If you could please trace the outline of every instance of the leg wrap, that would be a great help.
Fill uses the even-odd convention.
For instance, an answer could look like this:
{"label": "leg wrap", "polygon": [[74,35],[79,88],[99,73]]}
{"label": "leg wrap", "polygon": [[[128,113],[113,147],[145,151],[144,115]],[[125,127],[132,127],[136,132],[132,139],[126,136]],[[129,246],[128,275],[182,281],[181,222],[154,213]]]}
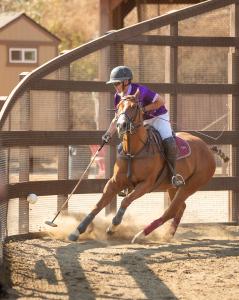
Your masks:
{"label": "leg wrap", "polygon": [[78,229],[80,234],[84,233],[86,230],[89,224],[91,223],[95,216],[93,214],[89,214],[89,215],[84,218],[84,219],[77,228]]}
{"label": "leg wrap", "polygon": [[124,208],[120,207],[118,211],[117,212],[117,213],[113,219],[112,222],[113,225],[119,225],[121,222],[124,214],[126,210],[126,208]]}
{"label": "leg wrap", "polygon": [[143,231],[144,231],[144,235],[146,236],[152,232],[154,230],[164,223],[163,219],[161,218],[154,220],[153,222],[146,227],[145,227]]}

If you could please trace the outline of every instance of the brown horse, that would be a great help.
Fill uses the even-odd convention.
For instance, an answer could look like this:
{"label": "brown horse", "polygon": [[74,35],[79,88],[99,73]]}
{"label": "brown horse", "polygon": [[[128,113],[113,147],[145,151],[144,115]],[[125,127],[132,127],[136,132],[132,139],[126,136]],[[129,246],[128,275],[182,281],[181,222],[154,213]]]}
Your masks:
{"label": "brown horse", "polygon": [[147,129],[143,125],[143,114],[137,102],[131,99],[121,100],[118,106],[117,119],[117,128],[118,134],[122,141],[123,149],[127,159],[118,157],[115,163],[113,175],[109,180],[104,188],[102,197],[91,212],[79,225],[76,230],[69,235],[70,240],[77,240],[79,234],[83,233],[94,218],[106,205],[108,205],[117,194],[124,189],[128,188],[130,191],[122,201],[120,206],[106,233],[113,233],[121,222],[126,209],[134,200],[153,190],[158,186],[162,192],[167,190],[171,201],[169,206],[160,218],[153,222],[143,230],[140,234],[146,235],[167,221],[173,218],[170,231],[172,236],[175,234],[186,206],[185,201],[188,197],[197,191],[211,179],[215,171],[216,165],[214,155],[205,142],[199,138],[187,133],[178,133],[178,136],[187,141],[191,148],[191,155],[185,158],[178,160],[176,164],[176,169],[183,177],[185,181],[185,185],[175,188],[171,184],[169,177],[164,171],[168,169],[165,162],[165,156],[158,151],[153,151],[153,155],[140,156],[140,154],[146,146],[149,138]]}

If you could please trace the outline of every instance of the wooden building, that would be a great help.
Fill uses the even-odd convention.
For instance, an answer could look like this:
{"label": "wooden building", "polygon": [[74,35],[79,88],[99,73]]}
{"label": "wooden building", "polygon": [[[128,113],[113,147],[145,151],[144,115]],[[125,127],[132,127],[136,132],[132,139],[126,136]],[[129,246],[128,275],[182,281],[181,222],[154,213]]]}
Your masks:
{"label": "wooden building", "polygon": [[22,12],[18,13],[14,12],[5,12],[0,14],[0,89],[0,96],[7,96],[19,81],[19,74],[23,72],[29,72],[49,60],[58,55],[58,47],[60,40],[54,35],[38,24],[24,13]]}

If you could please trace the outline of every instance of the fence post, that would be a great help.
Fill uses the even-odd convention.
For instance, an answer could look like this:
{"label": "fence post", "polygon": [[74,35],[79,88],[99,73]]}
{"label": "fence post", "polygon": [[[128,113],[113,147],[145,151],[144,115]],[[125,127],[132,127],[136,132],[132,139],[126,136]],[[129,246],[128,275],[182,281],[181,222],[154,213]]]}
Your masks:
{"label": "fence post", "polygon": [[[69,92],[60,91],[57,99],[59,102],[57,108],[58,115],[57,116],[57,129],[61,131],[69,131],[69,116],[70,110],[69,105],[70,97]],[[58,146],[58,180],[68,180],[69,164],[69,146]],[[70,65],[66,65],[59,68],[58,79],[61,80],[70,80]],[[58,195],[57,200],[57,211],[59,211],[66,199],[67,199],[68,195]],[[62,212],[66,213],[68,209],[68,202]],[[64,55],[64,52],[60,53]]]}
{"label": "fence post", "polygon": [[7,186],[9,180],[8,165],[8,149],[6,149],[2,148],[2,145],[0,140],[0,266],[1,268],[2,250],[2,243],[7,235],[7,222],[8,206],[8,202],[6,186]]}
{"label": "fence post", "polygon": [[[20,130],[25,131],[30,131],[30,90],[26,90],[20,98]],[[21,147],[19,150],[19,182],[29,181],[30,155],[29,147]],[[19,234],[29,233],[29,204],[26,197],[20,197],[19,200]],[[28,74],[25,72],[20,74],[20,80],[24,78]]]}
{"label": "fence post", "polygon": [[[0,143],[0,261],[1,259],[2,252],[1,243],[7,235],[7,221],[8,205],[7,192],[7,188],[6,188],[9,182],[9,153],[10,155],[9,147],[5,149],[2,146],[1,140]],[[3,130],[9,131],[10,129],[10,115],[9,113],[8,119],[5,126],[4,126]],[[7,98],[7,96],[0,96],[0,111]]]}
{"label": "fence post", "polygon": [[[123,46],[119,44],[120,45],[114,45],[110,46],[109,52],[110,62],[109,67],[110,65],[110,70],[108,71],[111,71],[112,67],[114,67],[119,65],[123,65]],[[109,156],[109,176],[110,178],[113,174],[113,170],[116,159],[116,147],[110,145]],[[105,213],[107,215],[113,213],[115,213],[117,208],[117,196],[115,196],[110,203],[106,206]],[[114,29],[124,28],[123,27],[123,21],[121,18],[117,18],[113,16],[112,25]],[[110,120],[112,120],[115,114],[114,110],[113,112],[114,106],[114,101],[113,103],[114,95],[115,91],[110,93],[110,97],[109,106],[111,110],[110,113]],[[106,75],[109,79],[110,72]],[[119,9],[119,11],[122,7],[122,3]],[[116,16],[118,15],[116,12]]]}
{"label": "fence post", "polygon": [[[123,64],[122,49],[122,45],[114,45],[100,50],[100,54],[99,71],[99,79],[104,81],[108,80],[112,67]],[[117,14],[114,15],[114,17],[110,18],[111,13],[110,8],[110,1],[100,1],[100,16],[103,16],[100,19],[100,34],[110,33],[109,28],[118,29],[123,27],[123,20],[116,18]],[[106,110],[108,108],[112,109],[114,105],[113,102],[113,89],[112,92],[107,95],[103,95],[104,99],[99,99],[100,103],[99,108],[99,117],[97,129],[101,130],[105,130],[109,125],[111,120],[113,119],[114,113],[113,111],[107,113]],[[113,172],[113,168],[116,158],[116,147],[111,145],[110,145],[104,149],[106,149],[105,161],[106,169],[105,173],[106,178],[111,177]],[[114,213],[117,207],[117,198],[115,197],[111,202],[105,209],[105,214]]]}
{"label": "fence post", "polygon": [[[168,46],[166,47],[165,64],[165,82],[168,83],[177,84],[178,59],[178,47],[176,46]],[[169,105],[169,109],[171,125],[174,131],[178,130],[177,129],[177,92],[170,94],[165,97],[167,105]],[[174,24],[170,24],[170,36],[178,36],[178,23],[172,23]],[[169,204],[170,200],[166,192],[164,195],[164,207],[167,208]]]}
{"label": "fence post", "polygon": [[[171,47],[167,47],[166,54],[166,62],[167,64],[165,68],[165,81],[172,84],[177,84],[178,59],[178,47],[176,46],[169,46]],[[170,119],[172,123],[172,126],[175,131],[177,130],[177,92],[170,94],[168,98],[169,103]],[[175,24],[170,24],[170,36],[178,36],[178,23],[173,23]]]}
{"label": "fence post", "polygon": [[[228,79],[229,83],[236,84],[239,86],[239,48],[238,46],[234,48],[234,51],[229,52],[229,66],[228,71],[229,69]],[[238,93],[229,96],[229,103],[231,107],[231,116],[230,129],[234,131],[239,131],[239,90]],[[234,222],[239,222],[239,192],[231,192],[229,199],[229,221]],[[235,4],[231,6],[231,25],[230,29],[231,33],[231,36],[235,37],[239,37],[239,4]],[[239,146],[232,146],[231,159],[231,174],[229,175],[235,176],[239,176]]]}
{"label": "fence post", "polygon": [[[111,45],[110,48],[109,52],[110,58],[110,68],[109,72],[114,67],[119,65],[123,65],[123,54],[122,56],[123,50],[123,46],[121,45]],[[108,177],[111,177],[113,174],[113,170],[115,162],[117,158],[116,152],[118,147],[110,145],[109,154],[109,170]],[[115,213],[117,209],[117,196],[115,196],[110,203],[106,206],[105,213],[107,215],[113,213]],[[109,108],[111,109],[110,114],[110,120],[112,120],[115,114],[114,110],[113,112],[114,106],[114,100],[113,102],[114,96],[115,91],[110,93],[110,97]],[[114,20],[113,25],[114,28],[119,28],[123,27],[123,24],[118,24],[117,22],[123,21],[118,19],[119,20]],[[110,74],[110,72],[107,75],[108,79]]]}

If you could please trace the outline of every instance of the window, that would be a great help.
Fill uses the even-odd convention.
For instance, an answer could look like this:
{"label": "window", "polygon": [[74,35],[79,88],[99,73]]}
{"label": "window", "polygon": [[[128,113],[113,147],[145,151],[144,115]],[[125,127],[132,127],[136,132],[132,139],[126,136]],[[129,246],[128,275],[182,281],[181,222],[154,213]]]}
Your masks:
{"label": "window", "polygon": [[37,49],[33,48],[10,48],[9,51],[9,62],[12,63],[36,63],[37,61]]}

